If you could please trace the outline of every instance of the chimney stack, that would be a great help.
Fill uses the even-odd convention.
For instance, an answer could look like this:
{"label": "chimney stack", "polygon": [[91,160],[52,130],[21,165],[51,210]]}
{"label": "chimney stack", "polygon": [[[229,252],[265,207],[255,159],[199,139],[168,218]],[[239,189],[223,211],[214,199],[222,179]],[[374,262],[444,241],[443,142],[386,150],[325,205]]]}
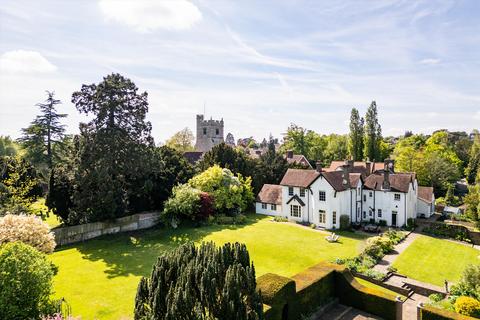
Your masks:
{"label": "chimney stack", "polygon": [[382,186],[382,189],[387,190],[391,189],[390,188],[390,182],[389,177],[390,173],[393,173],[393,160],[387,159],[385,159],[384,164],[384,178]]}
{"label": "chimney stack", "polygon": [[293,150],[288,150],[286,154],[287,159],[292,159],[293,157]]}
{"label": "chimney stack", "polygon": [[349,165],[344,165],[340,168],[342,168],[342,185],[346,187],[346,188],[350,188],[350,178],[349,180],[350,169]]}
{"label": "chimney stack", "polygon": [[316,161],[316,171],[318,172],[322,172],[322,166],[321,161]]}
{"label": "chimney stack", "polygon": [[366,173],[368,177],[372,172],[372,164],[367,158],[367,161],[365,163],[367,173]]}

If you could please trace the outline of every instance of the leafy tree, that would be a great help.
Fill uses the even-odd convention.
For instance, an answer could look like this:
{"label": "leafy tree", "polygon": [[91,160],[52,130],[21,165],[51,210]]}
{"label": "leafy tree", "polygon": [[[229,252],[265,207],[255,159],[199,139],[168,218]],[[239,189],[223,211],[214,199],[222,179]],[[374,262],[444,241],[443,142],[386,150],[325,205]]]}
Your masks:
{"label": "leafy tree", "polygon": [[322,158],[318,158],[318,160],[321,160],[324,166],[326,166],[335,160],[344,159],[348,158],[348,136],[346,135],[332,134],[320,137],[326,142],[325,150],[324,148],[323,153]]}
{"label": "leafy tree", "polygon": [[447,190],[447,192],[445,196],[445,201],[448,206],[452,205],[455,203],[454,188],[453,184],[449,184]]}
{"label": "leafy tree", "polygon": [[225,143],[230,146],[235,146],[235,141],[234,137],[232,133],[228,133],[226,136]]}
{"label": "leafy tree", "polygon": [[51,314],[53,307],[50,299],[52,292],[52,280],[57,270],[55,266],[47,259],[46,255],[38,251],[32,247],[21,242],[13,242],[0,246],[0,286],[1,290],[0,301],[0,319],[39,319],[42,314]]}
{"label": "leafy tree", "polygon": [[170,147],[183,153],[184,152],[190,151],[194,150],[193,142],[194,140],[194,136],[191,130],[187,127],[174,134],[171,138],[166,141],[166,146]]}
{"label": "leafy tree", "polygon": [[112,74],[105,77],[99,84],[83,85],[81,90],[73,93],[72,100],[79,112],[95,116],[88,124],[81,124],[80,129],[83,142],[79,151],[79,163],[75,178],[76,186],[73,197],[74,206],[81,222],[97,221],[125,215],[128,205],[129,192],[133,192],[128,183],[143,174],[143,167],[138,165],[144,162],[148,153],[146,146],[153,146],[153,140],[150,135],[151,123],[144,120],[148,111],[147,92],[138,93],[138,89],[132,81],[118,74]]}
{"label": "leafy tree", "polygon": [[16,142],[9,137],[7,136],[0,136],[0,157],[9,156],[15,156],[19,153],[20,147]]}
{"label": "leafy tree", "polygon": [[52,167],[54,160],[58,157],[55,153],[54,145],[60,143],[64,136],[65,126],[60,123],[61,119],[66,117],[66,114],[59,114],[56,109],[57,105],[61,104],[60,100],[54,98],[54,92],[46,91],[47,94],[47,98],[44,103],[40,103],[36,105],[40,108],[41,114],[36,117],[29,127],[22,129],[23,134],[20,140],[22,142],[27,153],[27,158],[33,163],[38,165],[45,164],[50,168]]}
{"label": "leafy tree", "polygon": [[307,156],[312,146],[313,138],[313,132],[297,125],[292,123],[288,129],[286,134],[284,138],[284,143],[282,147],[282,151],[292,150],[296,154],[301,154]]}
{"label": "leafy tree", "polygon": [[14,157],[0,157],[0,215],[6,212],[17,213],[28,213],[30,210],[30,206],[43,192],[39,178],[34,167],[20,156]]}
{"label": "leafy tree", "polygon": [[475,132],[474,141],[469,152],[468,165],[465,170],[465,173],[468,183],[472,184],[475,182],[478,171],[479,173],[480,163],[480,135],[477,130]]}
{"label": "leafy tree", "polygon": [[185,244],[170,252],[159,257],[149,278],[142,278],[139,284],[135,301],[134,320],[147,319],[183,319],[188,320],[205,319],[259,320],[263,318],[263,307],[260,294],[256,290],[255,270],[245,245],[237,243],[233,244],[228,243],[220,247],[215,247],[214,242],[209,242],[197,247],[192,243]]}
{"label": "leafy tree", "polygon": [[381,131],[381,127],[378,120],[378,115],[376,102],[372,100],[372,102],[368,109],[365,117],[364,140],[364,157],[371,160],[375,159],[380,159],[380,153]]}
{"label": "leafy tree", "polygon": [[251,177],[244,178],[241,174],[234,175],[229,169],[219,167],[218,165],[215,165],[190,179],[188,183],[192,187],[207,193],[213,197],[215,209],[219,212],[223,212],[232,213],[245,211],[252,203],[254,199],[251,184]]}
{"label": "leafy tree", "polygon": [[348,145],[349,154],[352,156],[353,160],[358,161],[363,159],[364,141],[363,142],[364,136],[364,121],[362,117],[361,118],[358,111],[356,108],[352,108],[351,112],[350,121],[350,131]]}
{"label": "leafy tree", "polygon": [[286,172],[289,166],[287,161],[283,155],[276,152],[275,148],[275,144],[272,138],[268,144],[268,151],[261,155],[256,165],[252,179],[252,184],[255,195],[260,191],[263,185],[267,183],[270,184],[278,184],[281,180]]}
{"label": "leafy tree", "polygon": [[477,184],[473,186],[469,186],[469,191],[467,195],[465,195],[464,199],[463,199],[466,206],[466,214],[471,220],[475,221],[479,221],[480,219],[480,184]]}
{"label": "leafy tree", "polygon": [[225,143],[220,144],[215,146],[209,151],[205,153],[200,161],[198,162],[197,167],[200,171],[204,171],[212,166],[217,165],[223,168],[227,168],[236,174],[240,174],[244,176],[252,176],[254,173],[255,161],[242,152],[233,148]]}

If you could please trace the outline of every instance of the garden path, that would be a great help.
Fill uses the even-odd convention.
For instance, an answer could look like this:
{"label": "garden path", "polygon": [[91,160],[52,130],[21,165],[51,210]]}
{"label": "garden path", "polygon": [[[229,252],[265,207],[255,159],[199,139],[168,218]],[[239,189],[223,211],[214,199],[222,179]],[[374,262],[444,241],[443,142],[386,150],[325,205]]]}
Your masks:
{"label": "garden path", "polygon": [[419,235],[418,233],[412,232],[403,240],[403,241],[396,245],[395,244],[394,250],[390,253],[386,255],[380,260],[378,264],[374,266],[374,270],[379,272],[386,273],[388,272],[388,267],[390,267],[398,256],[407,248],[408,248]]}

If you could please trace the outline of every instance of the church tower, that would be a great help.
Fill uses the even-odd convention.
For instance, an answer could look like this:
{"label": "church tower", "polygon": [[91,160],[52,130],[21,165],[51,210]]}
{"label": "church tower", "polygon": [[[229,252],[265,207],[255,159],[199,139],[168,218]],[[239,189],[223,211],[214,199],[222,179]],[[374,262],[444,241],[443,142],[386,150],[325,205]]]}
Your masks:
{"label": "church tower", "polygon": [[196,115],[196,138],[195,151],[204,152],[211,150],[214,146],[224,142],[224,124],[223,117],[220,121],[211,119],[209,120],[204,120],[204,115]]}

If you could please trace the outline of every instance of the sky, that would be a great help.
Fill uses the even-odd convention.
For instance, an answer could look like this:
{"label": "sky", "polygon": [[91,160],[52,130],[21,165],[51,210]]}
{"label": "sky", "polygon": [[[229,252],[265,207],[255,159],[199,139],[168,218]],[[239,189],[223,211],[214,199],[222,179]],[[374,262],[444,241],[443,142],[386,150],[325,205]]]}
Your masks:
{"label": "sky", "polygon": [[253,136],[260,140],[271,134],[280,138],[291,122],[323,134],[348,132],[350,109],[356,106],[363,115],[372,100],[376,100],[384,136],[402,134],[407,130],[426,134],[440,128],[469,131],[480,126],[480,1],[416,0],[394,1],[353,1],[208,0],[0,0],[0,134],[17,138],[39,111],[35,104],[46,99],[45,90],[53,90],[63,103],[58,110],[69,115],[65,121],[69,133],[78,133],[78,122],[88,120],[78,113],[71,101],[71,94],[85,84],[98,83],[109,73],[119,73],[133,80],[140,89],[149,93],[149,120],[153,125],[152,134],[159,143],[185,127],[195,130],[195,115],[205,112],[206,118],[225,119],[225,133],[230,132],[237,138]]}

